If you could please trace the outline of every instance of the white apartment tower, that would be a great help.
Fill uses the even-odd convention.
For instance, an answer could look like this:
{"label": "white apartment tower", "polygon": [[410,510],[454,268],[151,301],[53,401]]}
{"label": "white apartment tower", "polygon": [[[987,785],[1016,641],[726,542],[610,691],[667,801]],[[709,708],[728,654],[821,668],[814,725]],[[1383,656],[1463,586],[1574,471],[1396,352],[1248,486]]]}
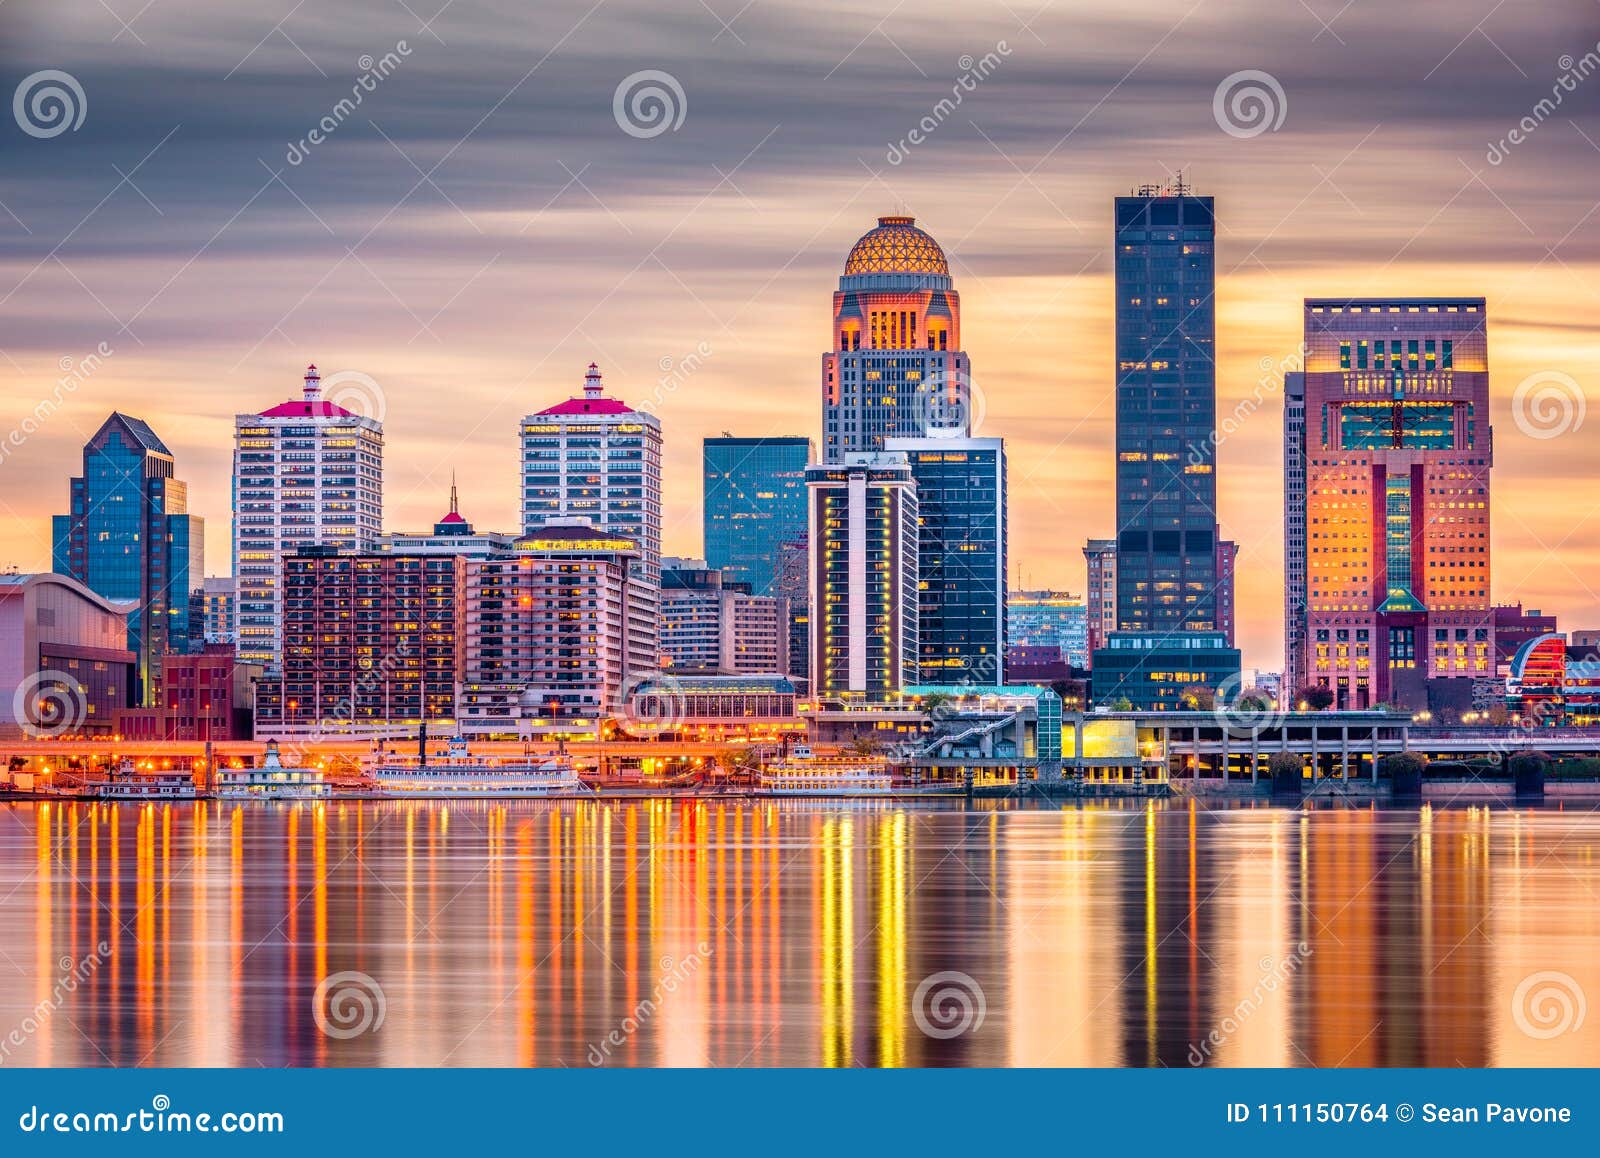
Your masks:
{"label": "white apartment tower", "polygon": [[659,668],[658,628],[661,551],[661,491],[662,435],[659,418],[605,395],[599,367],[589,364],[581,394],[524,418],[521,424],[521,506],[524,535],[533,535],[547,523],[581,518],[612,535],[634,540],[639,555],[632,565],[628,672],[653,671]]}
{"label": "white apartment tower", "polygon": [[270,674],[282,670],[282,558],[307,545],[320,544],[351,551],[375,551],[382,530],[383,434],[381,421],[323,399],[321,376],[313,363],[305,372],[302,398],[291,399],[259,413],[236,415],[232,488],[233,508],[232,563],[235,580],[234,625],[239,662],[262,663]]}

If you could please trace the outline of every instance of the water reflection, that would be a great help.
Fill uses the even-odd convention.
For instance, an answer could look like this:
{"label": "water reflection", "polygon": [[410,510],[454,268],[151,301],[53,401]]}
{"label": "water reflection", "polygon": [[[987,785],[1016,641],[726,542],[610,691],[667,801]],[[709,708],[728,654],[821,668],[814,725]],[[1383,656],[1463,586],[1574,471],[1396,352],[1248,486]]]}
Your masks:
{"label": "water reflection", "polygon": [[[1188,802],[1053,809],[650,803],[7,804],[0,833],[0,1051],[8,1065],[1133,1065],[1592,1065],[1600,1063],[1600,1017],[1550,1033],[1549,1008],[1530,1010],[1529,981],[1600,999],[1600,816],[1556,810],[1211,809]],[[385,1019],[375,1031],[328,1034],[324,978],[364,973],[381,991]],[[918,983],[935,974],[969,978],[975,1005],[917,1010]]]}

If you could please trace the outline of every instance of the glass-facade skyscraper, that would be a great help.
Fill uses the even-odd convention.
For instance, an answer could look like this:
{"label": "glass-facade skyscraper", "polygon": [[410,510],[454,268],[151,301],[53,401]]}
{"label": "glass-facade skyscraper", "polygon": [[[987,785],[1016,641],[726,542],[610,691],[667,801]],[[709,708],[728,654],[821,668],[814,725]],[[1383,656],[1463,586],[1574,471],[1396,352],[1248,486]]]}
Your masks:
{"label": "glass-facade skyscraper", "polygon": [[737,437],[705,438],[703,452],[704,486],[703,509],[705,557],[709,568],[725,572],[731,580],[749,584],[753,594],[760,596],[778,595],[786,545],[805,540],[807,525],[807,492],[804,473],[811,457],[811,442],[805,437]]}
{"label": "glass-facade skyscraper", "polygon": [[1006,456],[1001,438],[928,437],[885,440],[886,451],[905,455],[916,487],[919,524],[918,577],[918,684],[1003,685],[1007,614],[1007,557]]}
{"label": "glass-facade skyscraper", "polygon": [[140,419],[113,412],[83,450],[83,475],[70,481],[70,513],[53,517],[53,570],[72,577],[103,598],[135,604],[128,617],[128,649],[135,654],[134,686],[130,697],[133,706],[155,706],[160,703],[161,656],[201,649],[204,639],[190,639],[190,591],[202,586],[204,574],[203,519],[187,512],[187,485],[174,477],[174,457],[150,427]]}
{"label": "glass-facade skyscraper", "polygon": [[1116,199],[1116,500],[1119,630],[1133,632],[1217,631],[1215,438],[1216,414],[1213,198],[1192,196],[1181,186],[1150,189]]}

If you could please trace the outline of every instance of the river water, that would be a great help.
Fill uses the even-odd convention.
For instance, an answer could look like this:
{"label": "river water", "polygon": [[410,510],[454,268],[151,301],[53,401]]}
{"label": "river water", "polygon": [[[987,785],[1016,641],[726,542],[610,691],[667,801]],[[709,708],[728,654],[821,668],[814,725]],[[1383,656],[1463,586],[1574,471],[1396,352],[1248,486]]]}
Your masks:
{"label": "river water", "polygon": [[11,804],[0,806],[0,1066],[561,1066],[1151,1066],[1600,1065],[1600,914],[1600,813],[1494,807],[1291,809],[1170,802],[1107,802],[1052,808],[656,800],[605,803]]}

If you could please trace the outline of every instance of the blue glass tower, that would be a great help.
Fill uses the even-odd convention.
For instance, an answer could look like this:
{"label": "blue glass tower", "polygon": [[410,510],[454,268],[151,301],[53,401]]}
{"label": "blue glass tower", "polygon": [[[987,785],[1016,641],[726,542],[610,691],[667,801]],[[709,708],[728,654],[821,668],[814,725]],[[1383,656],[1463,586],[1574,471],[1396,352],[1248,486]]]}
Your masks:
{"label": "blue glass tower", "polygon": [[704,538],[706,563],[712,569],[727,572],[731,580],[750,584],[752,594],[763,596],[782,594],[786,548],[805,540],[807,532],[807,495],[805,471],[811,456],[811,442],[805,437],[742,438],[727,436],[704,439]]}
{"label": "blue glass tower", "polygon": [[130,695],[133,706],[156,706],[160,701],[161,655],[198,650],[204,640],[191,640],[189,612],[190,591],[203,585],[203,519],[187,513],[187,487],[174,477],[174,456],[144,421],[114,412],[83,449],[83,474],[71,480],[70,513],[53,517],[53,570],[72,577],[106,599],[134,603],[128,618],[128,647],[136,656],[135,682]]}

